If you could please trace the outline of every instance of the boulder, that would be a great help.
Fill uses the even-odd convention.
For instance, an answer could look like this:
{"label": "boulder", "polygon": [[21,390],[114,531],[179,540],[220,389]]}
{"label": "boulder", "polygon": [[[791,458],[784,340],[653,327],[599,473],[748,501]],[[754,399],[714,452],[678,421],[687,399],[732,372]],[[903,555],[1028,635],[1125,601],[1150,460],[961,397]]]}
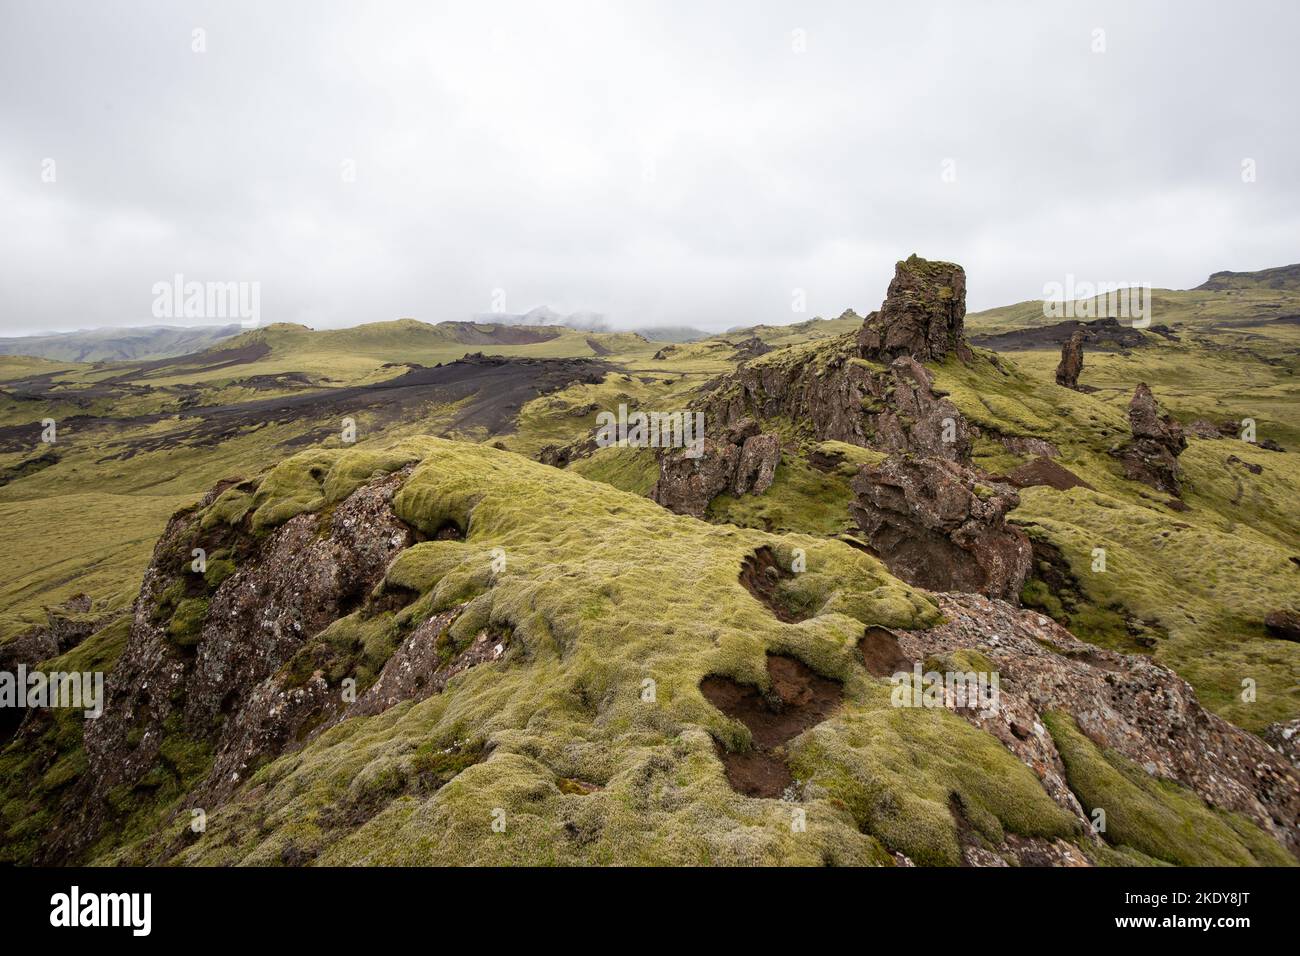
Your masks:
{"label": "boulder", "polygon": [[1146,383],[1139,383],[1129,404],[1129,416],[1132,433],[1132,440],[1112,450],[1111,454],[1121,460],[1126,478],[1144,483],[1156,489],[1176,496],[1180,496],[1178,456],[1187,446],[1186,438],[1180,425],[1171,416],[1161,415],[1159,407]]}
{"label": "boulder", "polygon": [[1076,330],[1062,346],[1061,359],[1055,374],[1056,384],[1075,390],[1078,386],[1078,379],[1083,367],[1083,349],[1084,333]]}
{"label": "boulder", "polygon": [[856,498],[849,508],[872,548],[894,574],[908,583],[933,590],[975,592],[1016,602],[1031,568],[1032,548],[1026,533],[1005,523],[1005,514],[1020,503],[1018,493],[1008,485],[983,482],[968,468],[944,459],[892,456],[877,466],[865,465],[851,484]]}

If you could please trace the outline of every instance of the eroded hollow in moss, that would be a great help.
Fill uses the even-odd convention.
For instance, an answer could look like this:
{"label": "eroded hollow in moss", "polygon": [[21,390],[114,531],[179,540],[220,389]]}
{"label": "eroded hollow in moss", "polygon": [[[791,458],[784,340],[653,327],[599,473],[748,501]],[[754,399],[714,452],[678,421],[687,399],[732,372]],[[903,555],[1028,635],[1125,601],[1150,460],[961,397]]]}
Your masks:
{"label": "eroded hollow in moss", "polygon": [[866,628],[865,634],[858,646],[864,665],[869,673],[877,677],[889,677],[903,671],[911,671],[914,662],[907,659],[901,649],[896,636],[886,628],[872,625]]}
{"label": "eroded hollow in moss", "polygon": [[737,792],[756,797],[779,797],[794,781],[785,760],[783,745],[807,729],[827,719],[840,704],[843,694],[840,682],[819,675],[794,657],[769,654],[767,660],[770,687],[768,691],[719,675],[710,675],[701,682],[700,689],[706,699],[725,714],[740,721],[750,730],[753,745],[750,751],[730,752],[719,745],[718,750],[729,782]]}
{"label": "eroded hollow in moss", "polygon": [[753,596],[767,606],[778,619],[787,623],[795,623],[810,618],[811,614],[792,606],[782,599],[779,589],[780,582],[793,578],[794,574],[781,565],[774,551],[769,546],[762,546],[744,559],[739,580]]}
{"label": "eroded hollow in moss", "polygon": [[464,541],[466,537],[465,531],[453,520],[449,519],[441,524],[432,536],[432,540],[447,540]]}

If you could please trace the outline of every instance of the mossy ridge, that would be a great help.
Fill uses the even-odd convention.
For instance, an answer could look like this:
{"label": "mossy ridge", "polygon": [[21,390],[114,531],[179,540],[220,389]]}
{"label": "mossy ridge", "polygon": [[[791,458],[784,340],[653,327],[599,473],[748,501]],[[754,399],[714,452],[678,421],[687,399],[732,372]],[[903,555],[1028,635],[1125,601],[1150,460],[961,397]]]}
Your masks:
{"label": "mossy ridge", "polygon": [[391,473],[418,459],[419,455],[412,443],[402,442],[385,451],[366,449],[319,449],[293,456],[271,469],[261,481],[253,498],[251,522],[255,531],[269,530],[300,514],[318,511],[328,505],[340,502],[368,480],[380,474]]}
{"label": "mossy ridge", "polygon": [[[430,607],[473,593],[474,623],[512,628],[511,648],[501,662],[462,673],[441,695],[332,728],[306,748],[262,768],[249,785],[268,784],[253,805],[233,804],[210,819],[208,835],[182,854],[183,861],[276,861],[290,843],[320,862],[826,862],[889,862],[880,843],[827,796],[807,800],[808,834],[791,834],[789,806],[741,798],[726,784],[710,738],[743,748],[748,732],[703,701],[698,682],[712,672],[762,684],[766,652],[793,653],[822,673],[844,681],[851,700],[872,699],[888,711],[888,691],[865,676],[854,650],[865,623],[923,627],[938,620],[928,599],[891,578],[874,559],[837,541],[719,527],[667,513],[645,499],[490,448],[432,440],[394,502],[399,516],[426,533],[454,518],[469,530],[466,541],[427,541],[393,563],[389,578],[423,589]],[[790,582],[818,615],[797,625],[782,624],[737,582],[743,558],[765,544],[785,563],[803,548],[809,570]],[[995,805],[997,825],[1019,832],[1068,831],[1038,784],[1040,798],[999,796],[1018,763],[1003,750],[986,783],[964,781],[972,806]],[[477,740],[490,751],[426,797],[419,788],[419,756]],[[326,824],[357,798],[354,787],[367,788],[366,805],[382,808],[347,836]],[[949,714],[897,726],[896,736],[906,744],[915,729],[936,720],[952,723],[942,734],[980,735]],[[588,780],[603,789],[582,796],[562,793],[561,780]],[[506,834],[491,830],[493,807],[506,811]],[[492,569],[494,547],[504,549],[505,567]],[[653,680],[654,703],[643,700],[646,678]],[[917,753],[932,749],[929,737],[911,744]],[[541,841],[540,833],[573,835]],[[951,817],[933,823],[951,830]]]}
{"label": "mossy ridge", "polygon": [[1070,715],[1050,712],[1042,716],[1065,766],[1068,784],[1090,816],[1097,807],[1105,811],[1105,829],[1100,835],[1118,850],[1131,849],[1164,862],[1192,866],[1296,866],[1296,860],[1245,816],[1208,807],[1197,795],[1173,782],[1155,779],[1118,754],[1099,750],[1079,729]]}

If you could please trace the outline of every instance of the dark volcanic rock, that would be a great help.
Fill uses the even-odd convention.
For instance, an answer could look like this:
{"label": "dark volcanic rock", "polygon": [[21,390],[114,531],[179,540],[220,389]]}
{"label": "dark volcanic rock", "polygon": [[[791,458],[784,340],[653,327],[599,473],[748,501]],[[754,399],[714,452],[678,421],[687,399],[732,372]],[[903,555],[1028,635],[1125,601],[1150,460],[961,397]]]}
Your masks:
{"label": "dark volcanic rock", "polygon": [[1149,388],[1145,383],[1139,383],[1129,405],[1129,418],[1133,436],[1131,441],[1111,451],[1113,455],[1121,460],[1126,478],[1139,481],[1159,490],[1176,496],[1180,496],[1178,456],[1186,447],[1186,440],[1181,427],[1171,416],[1160,414],[1160,409]]}
{"label": "dark volcanic rock", "polygon": [[921,362],[941,359],[950,352],[969,353],[961,334],[965,311],[965,277],[960,265],[928,261],[913,256],[898,266],[882,309],[868,317],[859,333],[825,340],[810,348],[785,348],[741,365],[734,373],[712,381],[707,388],[706,420],[729,425],[748,419],[783,418],[806,425],[818,441],[834,440],[864,447],[965,461],[970,459],[972,431],[954,404],[933,387],[933,378]]}
{"label": "dark volcanic rock", "polygon": [[[106,680],[104,715],[87,723],[84,739],[89,771],[82,779],[84,815],[75,826],[64,829],[48,851],[52,860],[73,854],[88,845],[108,822],[107,797],[114,789],[139,785],[165,753],[164,742],[179,735],[208,742],[216,759],[202,792],[219,796],[233,790],[246,776],[255,760],[277,755],[341,698],[338,688],[328,689],[318,673],[300,686],[289,686],[274,675],[316,634],[341,617],[361,608],[395,555],[415,541],[414,533],[392,513],[392,499],[407,474],[405,469],[370,482],[339,503],[331,515],[303,514],[288,520],[263,541],[240,529],[225,543],[240,555],[239,567],[216,587],[193,643],[177,641],[158,611],[177,587],[203,593],[203,577],[189,572],[190,549],[201,533],[195,508],[174,516],[159,541],[136,602],[128,645]],[[200,503],[205,508],[224,488],[221,484]]]}
{"label": "dark volcanic rock", "polygon": [[910,356],[921,361],[942,361],[949,352],[964,348],[963,331],[965,312],[965,273],[961,266],[951,263],[925,260],[913,254],[907,260],[896,263],[896,272],[880,310],[868,315],[859,334],[859,354],[864,358],[887,361],[902,356]]}
{"label": "dark volcanic rock", "polygon": [[1032,548],[1026,533],[1005,523],[1004,515],[1019,503],[1019,496],[1010,486],[982,483],[969,468],[937,458],[911,459],[893,455],[877,466],[865,466],[851,484],[857,498],[849,508],[872,547],[893,573],[909,583],[933,590],[976,592],[1016,602],[1031,567]]}
{"label": "dark volcanic rock", "polygon": [[1271,724],[1260,734],[1271,747],[1290,761],[1293,766],[1300,768],[1300,718],[1295,718],[1289,721]]}
{"label": "dark volcanic rock", "polygon": [[717,495],[725,491],[737,496],[749,493],[761,494],[771,485],[780,456],[780,440],[775,434],[761,434],[755,420],[745,418],[727,426],[719,437],[705,437],[700,455],[695,458],[689,448],[662,450],[659,457],[660,475],[650,493],[651,499],[677,513],[703,517],[710,501]]}
{"label": "dark volcanic rock", "polygon": [[1018,488],[1037,486],[1047,486],[1060,490],[1067,490],[1073,487],[1083,487],[1091,489],[1092,486],[1068,469],[1060,465],[1050,458],[1043,456],[1017,466],[1004,477],[999,476],[990,480],[1003,481]]}
{"label": "dark volcanic rock", "polygon": [[1293,610],[1281,609],[1269,612],[1264,619],[1265,628],[1271,636],[1294,642],[1300,642],[1300,613]]}
{"label": "dark volcanic rock", "polygon": [[773,351],[772,347],[756,336],[734,343],[734,348],[739,356],[745,359],[754,358]]}
{"label": "dark volcanic rock", "polygon": [[1055,374],[1055,379],[1057,384],[1074,390],[1078,385],[1078,379],[1083,367],[1083,345],[1084,337],[1082,332],[1076,330],[1062,346],[1061,359]]}
{"label": "dark volcanic rock", "polygon": [[1199,438],[1209,440],[1217,440],[1223,437],[1219,427],[1204,419],[1196,419],[1183,426],[1186,434]]}
{"label": "dark volcanic rock", "polygon": [[[971,344],[997,351],[1045,350],[1062,346],[1077,334],[1089,348],[1101,351],[1125,351],[1136,348],[1152,347],[1157,343],[1139,330],[1123,324],[1115,317],[1104,317],[1090,320],[1070,319],[1048,325],[1035,326],[1002,333],[971,336]],[[1178,339],[1166,326],[1150,326],[1147,331],[1171,339]]]}

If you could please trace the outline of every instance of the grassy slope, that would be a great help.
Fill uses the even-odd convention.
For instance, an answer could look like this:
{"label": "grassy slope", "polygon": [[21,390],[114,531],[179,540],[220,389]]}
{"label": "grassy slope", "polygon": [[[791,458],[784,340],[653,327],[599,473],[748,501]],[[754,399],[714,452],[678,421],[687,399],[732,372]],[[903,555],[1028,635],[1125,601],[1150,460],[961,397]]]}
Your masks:
{"label": "grassy slope", "polygon": [[[103,607],[116,607],[133,597],[153,544],[171,512],[194,501],[221,478],[257,474],[291,452],[294,443],[319,430],[336,430],[338,421],[309,419],[246,428],[211,445],[179,437],[192,425],[170,415],[189,392],[177,386],[197,386],[204,406],[267,399],[285,391],[246,388],[229,383],[256,375],[300,372],[325,385],[349,385],[380,381],[400,374],[403,368],[382,368],[387,363],[431,364],[455,360],[470,352],[541,357],[595,356],[588,338],[610,351],[609,361],[643,362],[661,345],[626,334],[589,334],[563,329],[555,340],[523,345],[467,344],[457,341],[455,328],[403,320],[319,333],[300,326],[274,325],[220,343],[220,351],[265,342],[272,351],[256,362],[198,371],[212,362],[203,356],[140,372],[136,363],[87,365],[16,356],[0,356],[0,380],[52,373],[62,385],[54,400],[35,403],[0,395],[0,425],[23,425],[49,416],[60,422],[56,451],[60,462],[0,487],[0,512],[7,529],[0,548],[0,642],[45,619],[40,608],[85,590]],[[410,434],[443,431],[454,408],[430,405],[424,414],[396,424],[358,413],[358,447],[368,447]],[[546,441],[547,415],[541,412],[521,424],[521,437],[508,440],[533,454]],[[638,402],[649,393],[640,379],[617,379],[594,390]],[[50,448],[41,445],[0,453],[0,470],[17,466]],[[127,373],[125,384],[95,398],[86,390]],[[114,420],[137,415],[164,415],[153,424],[120,424]],[[79,415],[109,419],[97,424],[69,420]],[[132,445],[147,438],[157,447],[141,451]],[[339,447],[336,435],[312,444]],[[573,437],[568,431],[551,429],[556,437]]]}
{"label": "grassy slope", "polygon": [[[1182,458],[1188,512],[1176,513],[1164,504],[1166,497],[1122,478],[1106,450],[1127,435],[1127,422],[1118,402],[1061,388],[1000,357],[1001,372],[982,352],[970,368],[953,361],[938,370],[937,382],[971,421],[1007,433],[1049,439],[1062,450],[1061,463],[1094,486],[1062,492],[1042,487],[1027,489],[1013,519],[1036,530],[1061,548],[1081,586],[1096,607],[1120,606],[1142,620],[1155,622],[1169,634],[1154,654],[1193,683],[1206,705],[1251,730],[1300,713],[1299,646],[1264,636],[1261,619],[1268,610],[1294,603],[1300,570],[1289,558],[1300,553],[1300,520],[1293,503],[1300,499],[1300,455],[1271,453],[1237,440],[1193,440]],[[997,446],[981,442],[976,459],[996,471],[1015,461]],[[1265,467],[1258,477],[1226,462],[1231,455]],[[1251,703],[1241,699],[1242,681],[1255,680],[1259,698]],[[1094,547],[1106,549],[1106,572],[1092,572]],[[1239,480],[1246,491],[1235,504]],[[1097,637],[1078,627],[1084,638]]]}

